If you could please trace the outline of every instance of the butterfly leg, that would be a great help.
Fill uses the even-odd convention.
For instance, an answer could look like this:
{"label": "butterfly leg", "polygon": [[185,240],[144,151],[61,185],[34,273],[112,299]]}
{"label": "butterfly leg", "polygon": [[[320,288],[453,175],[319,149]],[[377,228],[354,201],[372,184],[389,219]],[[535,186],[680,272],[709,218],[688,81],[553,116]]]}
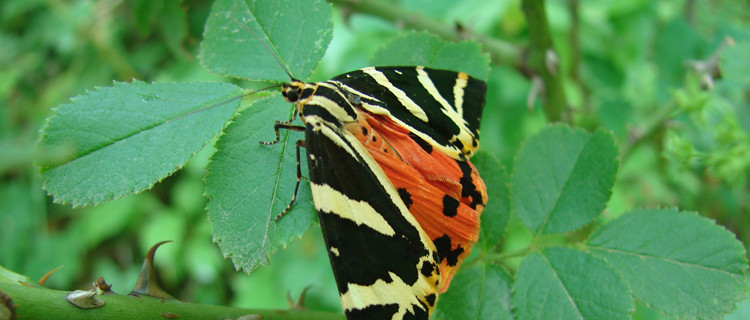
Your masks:
{"label": "butterfly leg", "polygon": [[[280,129],[282,129],[294,131],[301,132],[305,130],[305,126],[294,125],[289,123],[295,119],[293,118],[288,121],[276,121],[274,128],[276,139],[270,142],[262,141],[258,142],[263,145],[272,145],[278,143],[280,140]],[[296,116],[296,111],[295,114]]]}
{"label": "butterfly leg", "polygon": [[305,140],[296,140],[296,164],[297,170],[296,183],[292,198],[290,202],[286,208],[280,213],[276,216],[274,220],[277,221],[283,217],[292,207],[296,199],[298,191],[301,181],[302,177],[301,166],[301,155],[300,151],[301,147],[305,147]]}

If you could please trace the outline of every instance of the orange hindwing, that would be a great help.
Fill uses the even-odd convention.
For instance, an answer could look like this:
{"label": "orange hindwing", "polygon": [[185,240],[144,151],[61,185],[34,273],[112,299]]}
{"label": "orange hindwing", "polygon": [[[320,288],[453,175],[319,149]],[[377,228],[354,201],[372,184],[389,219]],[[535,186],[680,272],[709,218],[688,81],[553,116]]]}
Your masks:
{"label": "orange hindwing", "polygon": [[355,135],[380,166],[396,189],[411,213],[436,246],[440,261],[440,271],[443,281],[441,293],[446,291],[453,276],[463,260],[467,257],[478,238],[480,225],[480,216],[486,204],[486,188],[475,167],[468,161],[457,160],[434,148],[429,144],[388,118],[359,110],[359,120],[356,125],[351,125],[347,129]]}

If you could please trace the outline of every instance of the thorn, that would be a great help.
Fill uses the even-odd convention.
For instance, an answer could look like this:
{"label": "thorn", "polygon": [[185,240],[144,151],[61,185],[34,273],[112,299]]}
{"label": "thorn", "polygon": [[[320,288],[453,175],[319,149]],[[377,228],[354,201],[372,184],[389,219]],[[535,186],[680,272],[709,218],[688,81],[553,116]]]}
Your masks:
{"label": "thorn", "polygon": [[77,307],[83,309],[89,309],[98,308],[104,306],[106,302],[102,300],[96,298],[96,293],[93,289],[88,291],[80,290],[76,290],[67,294],[65,298],[68,302]]}
{"label": "thorn", "polygon": [[44,286],[49,277],[54,273],[64,267],[63,265],[60,266],[50,271],[40,278],[37,283],[42,286]]}
{"label": "thorn", "polygon": [[701,89],[708,91],[712,91],[714,87],[714,80],[711,74],[706,73],[701,76],[700,83]]}
{"label": "thorn", "polygon": [[559,59],[554,50],[550,49],[548,49],[545,53],[545,65],[546,67],[548,72],[553,76],[557,76],[557,72],[559,68]]}
{"label": "thorn", "polygon": [[129,294],[134,296],[145,295],[158,298],[167,299],[175,299],[163,290],[158,284],[157,276],[153,265],[155,252],[158,247],[163,244],[172,241],[170,240],[160,242],[151,247],[146,256],[143,263],[142,268],[137,281],[133,289]]}
{"label": "thorn", "polygon": [[530,89],[527,98],[527,108],[529,111],[533,111],[537,97],[541,95],[543,91],[544,85],[542,79],[538,75],[534,75],[532,78],[531,88]]}
{"label": "thorn", "polygon": [[94,287],[97,289],[97,293],[101,295],[103,295],[116,294],[111,290],[112,286],[106,283],[103,277],[99,277],[94,283]]}
{"label": "thorn", "polygon": [[304,306],[304,299],[308,290],[311,288],[311,285],[307,285],[302,291],[296,302],[292,299],[290,292],[287,292],[287,299],[291,310],[307,310]]}

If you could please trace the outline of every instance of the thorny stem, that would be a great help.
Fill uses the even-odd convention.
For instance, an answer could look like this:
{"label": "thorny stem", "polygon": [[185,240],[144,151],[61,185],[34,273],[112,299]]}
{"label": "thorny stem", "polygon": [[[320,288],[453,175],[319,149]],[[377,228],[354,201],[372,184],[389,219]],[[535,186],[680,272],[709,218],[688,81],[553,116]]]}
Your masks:
{"label": "thorny stem", "polygon": [[547,61],[549,52],[555,53],[554,49],[548,23],[544,4],[544,0],[522,0],[522,9],[526,19],[529,32],[528,64],[531,73],[540,76],[544,85],[543,95],[544,101],[543,106],[546,117],[549,122],[558,122],[562,120],[564,113],[567,108],[567,102],[565,93],[563,88],[562,77],[560,73],[550,69],[547,65]]}
{"label": "thorny stem", "polygon": [[163,320],[168,319],[237,319],[241,319],[288,320],[302,319],[325,320],[344,320],[343,314],[305,310],[256,310],[189,303],[170,299],[160,299],[147,296],[132,296],[125,294],[95,295],[97,298],[106,302],[103,306],[91,309],[81,309],[73,305],[66,300],[66,295],[70,292],[0,281],[0,294],[11,299],[14,309],[16,319],[108,319],[112,320],[127,319]]}

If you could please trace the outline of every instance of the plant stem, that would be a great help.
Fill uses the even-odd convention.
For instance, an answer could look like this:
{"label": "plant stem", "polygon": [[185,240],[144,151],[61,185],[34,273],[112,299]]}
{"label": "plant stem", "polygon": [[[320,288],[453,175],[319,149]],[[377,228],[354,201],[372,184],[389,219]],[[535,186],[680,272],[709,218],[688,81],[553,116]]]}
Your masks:
{"label": "plant stem", "polygon": [[394,23],[396,25],[402,25],[407,28],[426,31],[433,33],[445,39],[454,41],[470,39],[476,41],[482,45],[485,51],[490,54],[493,63],[513,66],[519,68],[522,62],[520,49],[512,44],[484,35],[472,32],[438,20],[422,16],[415,12],[410,11],[393,3],[388,1],[372,0],[330,0],[337,6],[357,12],[373,15]]}
{"label": "plant stem", "polygon": [[530,39],[528,57],[528,66],[531,72],[541,78],[544,85],[543,95],[544,99],[544,109],[548,122],[557,122],[563,120],[563,114],[567,108],[567,101],[563,86],[561,75],[556,66],[549,66],[548,62],[549,58],[548,55],[555,52],[549,28],[544,4],[544,0],[522,0],[522,9],[526,18]]}
{"label": "plant stem", "polygon": [[104,306],[92,309],[81,309],[73,305],[66,300],[66,295],[70,292],[37,287],[27,286],[0,280],[0,294],[10,298],[12,303],[15,307],[15,319],[107,319],[111,320],[124,319],[164,320],[169,319],[237,319],[245,315],[247,319],[256,319],[250,315],[258,315],[257,319],[271,320],[276,319],[292,320],[297,319],[328,320],[344,320],[343,314],[305,310],[257,310],[197,304],[171,300],[159,299],[147,296],[141,296],[137,297],[123,294],[96,295],[96,298],[107,302]]}
{"label": "plant stem", "polygon": [[651,140],[659,130],[665,127],[668,120],[675,117],[675,113],[679,108],[678,102],[672,101],[662,108],[656,108],[657,112],[643,121],[646,122],[640,127],[632,129],[628,143],[622,145],[621,152],[621,158],[623,162],[628,158],[632,151],[645,141]]}

